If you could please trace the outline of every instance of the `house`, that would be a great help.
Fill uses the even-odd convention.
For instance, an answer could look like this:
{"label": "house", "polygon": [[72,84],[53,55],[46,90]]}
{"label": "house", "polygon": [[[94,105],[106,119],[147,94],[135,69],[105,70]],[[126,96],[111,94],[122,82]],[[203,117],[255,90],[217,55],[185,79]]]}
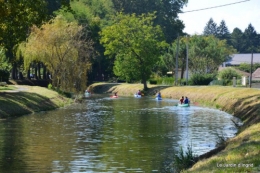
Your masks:
{"label": "house", "polygon": [[219,67],[218,71],[221,71],[227,68],[231,68],[236,71],[236,72],[242,76],[244,76],[249,77],[250,75],[250,73],[245,72],[235,68],[231,67]]}
{"label": "house", "polygon": [[[235,54],[231,55],[229,60],[225,62],[224,62],[222,66],[224,67],[229,66],[238,66],[242,63],[246,63],[251,64],[252,53],[251,55],[251,53],[248,53],[244,54]],[[260,53],[253,53],[253,59],[252,63],[260,63]]]}
{"label": "house", "polygon": [[260,68],[257,68],[252,74],[252,80],[260,80]]}

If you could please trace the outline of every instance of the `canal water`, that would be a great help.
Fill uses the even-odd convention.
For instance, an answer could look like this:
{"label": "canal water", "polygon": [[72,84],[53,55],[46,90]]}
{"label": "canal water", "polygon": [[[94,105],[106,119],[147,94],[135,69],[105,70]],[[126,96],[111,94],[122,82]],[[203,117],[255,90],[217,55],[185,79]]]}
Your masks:
{"label": "canal water", "polygon": [[55,173],[68,172],[138,172],[164,172],[165,169],[173,160],[174,155],[177,154],[181,147],[185,150],[190,145],[195,154],[199,155],[214,149],[219,139],[218,136],[233,137],[237,131],[232,121],[239,121],[236,118],[224,112],[217,110],[193,105],[190,107],[176,107],[177,100],[165,99],[161,101],[157,101],[153,98],[147,98],[121,97],[113,99],[106,95],[94,95],[81,103],[72,105],[68,107],[48,112],[42,112],[34,114],[6,120],[0,122],[0,172],[51,172]]}

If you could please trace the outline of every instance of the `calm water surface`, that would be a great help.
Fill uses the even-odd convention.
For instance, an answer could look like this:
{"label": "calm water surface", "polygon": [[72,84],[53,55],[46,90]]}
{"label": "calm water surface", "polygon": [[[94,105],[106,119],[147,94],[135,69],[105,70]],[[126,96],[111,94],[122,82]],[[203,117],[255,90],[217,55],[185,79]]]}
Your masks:
{"label": "calm water surface", "polygon": [[136,98],[124,97],[116,99],[111,99],[103,94],[86,99],[83,103],[74,105],[61,109],[49,112],[44,112],[3,121],[0,122],[0,172],[51,172],[55,173],[66,172],[163,172],[164,168],[172,162],[174,156],[182,146],[185,150],[190,144],[195,154],[202,154],[214,148],[218,139],[217,135],[223,135],[226,137],[233,137],[237,130],[231,120],[239,121],[227,113],[218,110],[193,106],[187,108],[173,106],[178,102],[175,100],[167,100],[157,101],[152,98]]}

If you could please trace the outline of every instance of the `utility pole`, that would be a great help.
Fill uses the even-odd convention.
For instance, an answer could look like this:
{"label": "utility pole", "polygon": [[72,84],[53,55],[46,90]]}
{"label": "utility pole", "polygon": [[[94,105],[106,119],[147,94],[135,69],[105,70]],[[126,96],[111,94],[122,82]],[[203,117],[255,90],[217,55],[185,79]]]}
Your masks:
{"label": "utility pole", "polygon": [[178,33],[177,41],[177,45],[176,58],[175,72],[175,86],[177,86],[178,82],[178,60],[179,46],[179,35]]}
{"label": "utility pole", "polygon": [[186,49],[186,85],[188,85],[188,40],[187,38]]}
{"label": "utility pole", "polygon": [[252,83],[252,73],[253,59],[253,51],[251,54],[251,60],[250,73],[250,77],[249,86],[251,89]]}

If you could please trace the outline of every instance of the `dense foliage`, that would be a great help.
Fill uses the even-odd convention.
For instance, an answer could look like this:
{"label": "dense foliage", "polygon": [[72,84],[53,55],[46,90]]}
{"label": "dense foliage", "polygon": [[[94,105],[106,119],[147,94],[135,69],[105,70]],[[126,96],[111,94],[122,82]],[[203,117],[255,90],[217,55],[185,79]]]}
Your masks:
{"label": "dense foliage", "polygon": [[105,54],[113,58],[115,57],[114,73],[118,76],[122,77],[128,81],[132,79],[141,80],[144,85],[144,89],[147,89],[147,85],[146,82],[149,78],[152,72],[153,65],[159,60],[160,53],[163,47],[167,45],[163,40],[163,34],[159,26],[153,26],[153,20],[156,16],[154,14],[142,15],[138,16],[134,14],[132,15],[125,15],[121,13],[118,13],[112,25],[103,29],[101,33],[101,42],[105,47]]}
{"label": "dense foliage", "polygon": [[214,81],[212,80],[216,79],[216,75],[214,74],[196,74],[192,75],[192,76],[189,82],[190,82],[190,85],[209,85],[211,81]]}
{"label": "dense foliage", "polygon": [[223,70],[219,72],[218,77],[223,80],[232,80],[234,76],[235,77],[238,78],[236,79],[241,78],[241,76],[237,71],[232,68],[227,68],[223,69]]}
{"label": "dense foliage", "polygon": [[154,21],[155,24],[161,26],[162,29],[165,36],[166,42],[169,43],[173,42],[177,37],[179,35],[183,35],[184,33],[183,32],[184,26],[183,22],[178,19],[178,13],[180,13],[183,6],[187,4],[189,0],[180,0],[176,1],[168,0],[130,0],[132,1],[124,0],[112,0],[117,11],[117,12],[121,12],[122,11],[127,14],[132,14],[134,13],[138,15],[156,12],[156,18]]}
{"label": "dense foliage", "polygon": [[257,33],[252,25],[253,24],[249,24],[247,28],[243,31],[242,31],[238,28],[234,28],[234,30],[230,33],[226,24],[224,20],[221,21],[219,26],[216,24],[212,18],[210,18],[210,19],[207,23],[202,34],[207,36],[209,35],[213,35],[218,38],[222,40],[226,40],[227,43],[232,46],[240,53],[251,53],[251,52],[255,53],[260,52],[260,34]]}
{"label": "dense foliage", "polygon": [[186,54],[186,45],[188,48],[188,67],[190,72],[194,75],[199,73],[199,76],[210,73],[211,74],[216,74],[218,70],[219,65],[224,62],[228,59],[229,55],[235,53],[235,51],[232,47],[227,44],[225,40],[220,40],[213,35],[205,36],[201,36],[196,35],[189,37],[183,37],[176,41],[169,47],[167,52],[162,56],[161,61],[162,61],[161,65],[166,67],[169,71],[173,71],[173,75],[175,72],[177,51],[178,53],[178,68],[181,69],[181,80],[184,76],[184,72],[186,69],[186,59],[187,61]]}
{"label": "dense foliage", "polygon": [[[168,0],[156,0],[152,1],[148,0],[133,0],[129,1],[123,0],[22,0],[18,1],[12,0],[7,1],[0,0],[0,46],[3,47],[5,58],[2,62],[2,68],[4,64],[8,66],[7,72],[12,72],[12,78],[17,80],[18,74],[27,74],[27,78],[30,79],[31,73],[37,79],[46,79],[47,74],[54,76],[54,72],[50,70],[51,64],[55,64],[51,58],[48,63],[45,57],[36,55],[29,58],[25,52],[16,54],[18,46],[20,51],[25,50],[22,45],[28,40],[32,41],[31,39],[37,28],[43,28],[46,23],[53,22],[56,16],[61,16],[68,23],[73,23],[81,28],[81,36],[80,40],[92,40],[92,48],[91,53],[96,55],[95,59],[88,58],[88,73],[81,73],[88,76],[89,81],[104,80],[108,80],[115,77],[131,82],[141,80],[145,86],[145,81],[152,77],[150,74],[161,76],[165,76],[168,71],[172,71],[174,76],[176,65],[176,55],[178,58],[178,69],[181,69],[181,78],[184,78],[184,74],[186,69],[186,55],[188,51],[189,71],[195,74],[202,74],[215,73],[219,64],[226,60],[227,56],[236,52],[234,49],[239,53],[256,53],[260,51],[260,36],[251,24],[243,31],[236,27],[231,33],[228,29],[223,19],[218,26],[211,17],[205,27],[203,36],[194,35],[186,38],[183,32],[184,23],[177,18],[184,5],[188,4],[188,0],[180,0],[176,1]],[[113,37],[112,42],[122,47],[117,47],[116,52],[108,52],[106,42],[103,35],[98,35],[109,28],[118,27],[116,22],[120,22],[120,18],[117,14],[130,17],[125,19],[125,28],[117,28],[116,32],[110,32],[112,37],[121,34],[124,38],[125,44],[119,44],[122,38],[118,37]],[[166,42],[170,45],[167,50],[162,49],[162,43],[159,47],[155,42],[160,43]],[[71,63],[71,68],[75,68],[75,64]],[[132,40],[126,41],[127,37]],[[64,62],[60,61],[59,66]],[[52,78],[52,83],[56,80]],[[135,16],[136,20],[131,19]],[[9,70],[12,65],[12,71]],[[149,14],[153,15],[148,18]],[[111,58],[107,58],[108,54]],[[151,31],[151,28],[156,30]]]}
{"label": "dense foliage", "polygon": [[60,16],[58,16],[50,22],[45,24],[40,28],[36,27],[36,26],[32,28],[32,31],[27,41],[19,45],[19,50],[24,58],[24,62],[25,68],[29,68],[30,63],[33,61],[41,61],[45,64],[52,75],[52,85],[63,90],[68,91],[76,91],[76,92],[84,90],[86,85],[87,72],[91,67],[91,60],[93,53],[93,42],[84,35],[85,34],[82,26],[80,26],[76,23],[69,23]]}
{"label": "dense foliage", "polygon": [[[250,73],[251,71],[251,64],[246,63],[242,63],[237,67],[236,68],[242,71],[244,71]],[[260,63],[254,63],[252,66],[252,71],[253,73],[256,69],[260,68]]]}

